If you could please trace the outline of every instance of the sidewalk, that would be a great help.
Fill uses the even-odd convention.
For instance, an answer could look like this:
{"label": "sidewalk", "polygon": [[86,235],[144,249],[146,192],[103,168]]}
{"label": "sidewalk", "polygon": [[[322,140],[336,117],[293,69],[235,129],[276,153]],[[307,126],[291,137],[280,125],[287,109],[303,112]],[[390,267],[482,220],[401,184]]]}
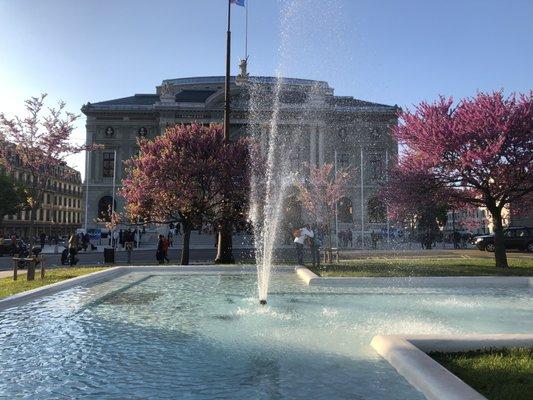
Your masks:
{"label": "sidewalk", "polygon": [[[13,270],[8,270],[4,271],[0,271],[0,279],[3,278],[9,277],[12,278],[13,276]],[[24,275],[27,273],[27,270],[20,270],[20,268],[17,272],[17,274],[20,278],[20,275]],[[26,279],[25,275],[24,277],[22,278]]]}

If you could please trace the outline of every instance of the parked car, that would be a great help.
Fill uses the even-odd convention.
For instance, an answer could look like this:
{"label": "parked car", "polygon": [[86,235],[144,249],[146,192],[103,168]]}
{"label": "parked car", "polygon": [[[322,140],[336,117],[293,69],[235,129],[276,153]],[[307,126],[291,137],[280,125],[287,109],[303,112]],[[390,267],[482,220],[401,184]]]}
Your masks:
{"label": "parked car", "polygon": [[[533,252],[533,228],[529,227],[510,227],[504,231],[504,244],[506,249],[516,249],[526,251]],[[475,244],[479,250],[493,252],[495,251],[494,238],[494,234],[489,235],[484,235],[476,237]]]}

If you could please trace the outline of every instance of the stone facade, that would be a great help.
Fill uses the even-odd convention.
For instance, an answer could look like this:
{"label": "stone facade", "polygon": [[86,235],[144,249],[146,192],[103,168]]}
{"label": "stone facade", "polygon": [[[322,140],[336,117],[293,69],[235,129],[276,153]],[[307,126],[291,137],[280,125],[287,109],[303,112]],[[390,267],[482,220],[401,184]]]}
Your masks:
{"label": "stone facade", "polygon": [[[343,201],[339,211],[339,229],[351,228],[360,229],[362,220],[366,231],[384,227],[385,221],[383,217],[378,218],[368,209],[379,184],[386,176],[386,164],[393,162],[398,152],[397,144],[390,135],[390,128],[397,124],[398,107],[373,103],[344,96],[335,96],[334,91],[326,82],[301,79],[278,79],[270,77],[250,77],[243,80],[231,78],[231,138],[247,134],[252,130],[267,133],[274,103],[279,106],[279,130],[285,135],[299,135],[305,139],[294,156],[296,162],[317,165],[336,162],[339,167],[351,167],[354,172],[349,196]],[[139,135],[151,138],[163,131],[166,126],[178,123],[220,124],[223,120],[224,78],[215,76],[164,80],[154,94],[139,94],[129,97],[83,105],[82,112],[87,116],[86,131],[86,143],[104,144],[105,149],[91,153],[87,168],[88,190],[88,215],[89,227],[103,227],[104,223],[98,221],[99,217],[105,217],[104,208],[110,206],[113,189],[112,176],[113,157],[116,153],[116,188],[125,175],[123,161],[135,154]],[[124,206],[117,195],[115,204],[119,210]],[[251,105],[250,98],[261,98],[260,104]]]}
{"label": "stone facade", "polygon": [[[39,236],[42,232],[49,236],[69,235],[81,226],[83,215],[82,207],[84,206],[82,185],[80,172],[64,164],[56,167],[56,172],[45,189],[42,205],[36,210],[34,235]],[[8,215],[4,217],[3,228],[6,235],[16,234],[22,237],[28,237],[30,224],[29,211],[22,211],[14,215]],[[30,175],[23,169],[16,166],[10,174],[16,182],[23,184],[30,182]]]}

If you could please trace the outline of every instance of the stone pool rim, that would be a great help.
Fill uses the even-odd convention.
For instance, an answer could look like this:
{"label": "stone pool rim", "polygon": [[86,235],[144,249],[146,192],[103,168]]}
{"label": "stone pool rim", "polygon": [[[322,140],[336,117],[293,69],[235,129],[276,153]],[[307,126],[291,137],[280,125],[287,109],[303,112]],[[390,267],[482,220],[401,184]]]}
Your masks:
{"label": "stone pool rim", "polygon": [[435,351],[444,352],[459,352],[475,350],[501,349],[515,347],[524,347],[533,348],[533,334],[464,334],[460,335],[378,335],[373,337],[371,344],[378,354],[390,363],[410,384],[423,393],[428,400],[486,400],[486,398],[428,355],[427,353]]}
{"label": "stone pool rim", "polygon": [[525,276],[457,276],[393,277],[321,277],[316,274],[307,268],[302,266],[298,266],[294,268],[296,273],[308,286],[321,287],[444,287],[504,287],[533,288],[533,277]]}

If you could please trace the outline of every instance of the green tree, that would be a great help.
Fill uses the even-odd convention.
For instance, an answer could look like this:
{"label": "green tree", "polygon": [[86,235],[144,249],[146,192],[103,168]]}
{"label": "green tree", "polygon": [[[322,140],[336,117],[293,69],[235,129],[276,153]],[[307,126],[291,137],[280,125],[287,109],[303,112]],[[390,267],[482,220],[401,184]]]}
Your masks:
{"label": "green tree", "polygon": [[3,232],[3,221],[5,216],[18,213],[20,211],[26,206],[26,200],[23,188],[13,182],[12,178],[2,171],[0,171],[0,232]]}

